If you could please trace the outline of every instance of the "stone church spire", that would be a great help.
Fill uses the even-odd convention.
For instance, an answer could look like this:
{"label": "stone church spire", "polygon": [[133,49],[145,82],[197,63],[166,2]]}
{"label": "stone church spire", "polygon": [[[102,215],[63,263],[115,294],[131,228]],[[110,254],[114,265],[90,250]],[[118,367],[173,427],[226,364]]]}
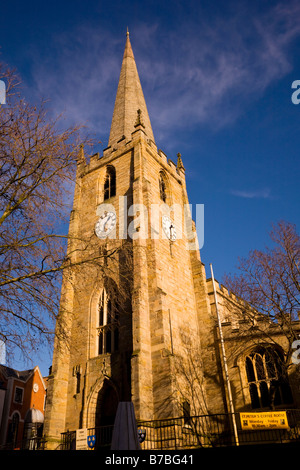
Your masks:
{"label": "stone church spire", "polygon": [[129,33],[127,29],[127,36],[125,48],[117,92],[112,120],[109,139],[108,146],[112,146],[125,136],[126,139],[131,139],[131,133],[136,130],[137,119],[141,120],[143,124],[143,129],[149,139],[154,142],[154,138],[150,120],[137,69],[129,37]]}

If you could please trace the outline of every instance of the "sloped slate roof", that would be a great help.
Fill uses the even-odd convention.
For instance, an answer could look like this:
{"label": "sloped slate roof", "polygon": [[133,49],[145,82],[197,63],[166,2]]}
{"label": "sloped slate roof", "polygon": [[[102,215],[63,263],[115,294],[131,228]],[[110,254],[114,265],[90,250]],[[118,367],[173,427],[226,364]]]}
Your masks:
{"label": "sloped slate roof", "polygon": [[1,373],[7,377],[5,378],[10,378],[12,377],[22,381],[26,382],[30,376],[31,376],[34,371],[34,369],[31,369],[23,371],[19,371],[8,367],[3,365],[0,365],[0,373]]}

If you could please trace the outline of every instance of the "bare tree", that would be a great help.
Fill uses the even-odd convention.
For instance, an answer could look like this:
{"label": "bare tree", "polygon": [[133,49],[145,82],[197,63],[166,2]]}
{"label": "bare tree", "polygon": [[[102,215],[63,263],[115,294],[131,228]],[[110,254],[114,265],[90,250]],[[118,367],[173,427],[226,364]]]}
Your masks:
{"label": "bare tree", "polygon": [[[299,322],[300,300],[300,239],[295,226],[290,223],[282,221],[273,226],[270,235],[271,246],[262,251],[258,250],[251,251],[248,257],[239,260],[238,268],[241,274],[226,275],[223,282],[229,290],[242,300],[242,303],[236,302],[236,309],[232,301],[227,301],[227,308],[237,320],[247,321],[240,329],[240,335],[244,335],[248,342],[251,340],[254,345],[265,341],[265,349],[269,343],[271,349],[267,352],[272,361],[269,360],[267,365],[269,369],[274,362],[274,353],[278,367],[277,376],[281,370],[279,381],[284,379],[290,367],[296,368],[291,359],[294,351],[296,342],[299,338],[300,326]],[[283,355],[273,351],[283,351]]]}
{"label": "bare tree", "polygon": [[66,227],[65,223],[69,214],[70,195],[72,191],[77,159],[82,141],[92,145],[92,140],[82,136],[82,126],[77,126],[64,130],[60,129],[61,119],[49,120],[45,102],[33,107],[20,97],[19,79],[15,73],[1,64],[0,69],[0,78],[6,82],[6,105],[0,105],[0,292],[0,339],[5,342],[8,355],[18,348],[23,356],[30,356],[44,341],[49,340],[57,310],[59,300],[61,271],[70,265],[65,259],[67,240]]}

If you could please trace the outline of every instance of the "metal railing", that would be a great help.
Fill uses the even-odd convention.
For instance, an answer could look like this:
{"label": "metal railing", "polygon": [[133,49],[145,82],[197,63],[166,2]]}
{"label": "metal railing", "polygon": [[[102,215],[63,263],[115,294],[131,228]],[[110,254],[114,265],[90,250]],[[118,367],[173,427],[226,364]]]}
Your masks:
{"label": "metal railing", "polygon": [[[144,421],[137,421],[137,426],[138,430],[142,430],[145,438],[141,444],[141,450],[167,450],[190,449],[205,447],[216,447],[233,446],[237,445],[236,438],[233,428],[233,414],[229,413],[219,414],[172,418],[160,420]],[[251,430],[244,431],[241,425],[239,413],[235,413],[235,422],[237,427],[238,439],[238,445],[264,444],[300,442],[300,410],[286,410],[289,425],[289,429]],[[113,426],[104,426],[88,429],[88,435],[96,435],[96,449],[110,449],[113,430]],[[62,433],[62,443],[60,447],[63,450],[75,449],[76,439],[76,431]]]}
{"label": "metal railing", "polygon": [[137,423],[139,429],[143,429],[145,435],[145,439],[141,444],[141,448],[145,450],[155,450],[208,447],[212,447],[218,445],[232,445],[232,435],[228,413],[223,415],[215,415],[193,416],[188,419],[185,417],[151,421],[142,421]]}
{"label": "metal railing", "polygon": [[[96,437],[95,442],[96,440],[97,446],[96,444],[97,449],[109,450],[111,445],[113,430],[114,426],[109,424],[108,426],[104,426],[93,428],[89,428],[87,431],[87,435],[90,436],[95,435]],[[60,446],[60,450],[75,450],[76,446],[76,431],[68,431],[61,434],[62,438],[61,444]]]}
{"label": "metal railing", "polygon": [[171,419],[151,421],[142,421],[138,422],[138,429],[144,429],[146,438],[140,447],[145,450],[190,449],[204,447],[214,447],[257,444],[300,442],[300,410],[287,410],[287,416],[289,424],[289,429],[251,430],[244,431],[241,425],[239,412],[234,414],[237,428],[237,442],[233,427],[233,413],[196,416]]}
{"label": "metal railing", "polygon": [[5,444],[1,446],[0,445],[0,450],[44,450],[45,448],[46,442],[45,438],[41,437],[33,437],[29,439],[23,439],[19,441],[11,442]]}

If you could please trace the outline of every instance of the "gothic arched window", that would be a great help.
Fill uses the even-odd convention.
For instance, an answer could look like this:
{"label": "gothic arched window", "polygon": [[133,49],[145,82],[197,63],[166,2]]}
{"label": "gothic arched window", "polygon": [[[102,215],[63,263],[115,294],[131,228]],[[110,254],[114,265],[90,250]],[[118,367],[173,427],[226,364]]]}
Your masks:
{"label": "gothic arched window", "polygon": [[160,172],[159,179],[159,186],[160,198],[165,204],[167,200],[167,188],[166,181],[162,172]]}
{"label": "gothic arched window", "polygon": [[110,298],[105,289],[104,288],[100,296],[99,307],[99,313],[98,336],[98,354],[112,353],[118,349],[119,330],[118,329],[118,311],[116,303],[113,303]]}
{"label": "gothic arched window", "polygon": [[245,362],[245,367],[252,409],[270,407],[279,405],[292,403],[292,397],[290,388],[288,383],[288,379],[283,366],[283,358],[282,354],[273,348],[260,346],[247,355]]}
{"label": "gothic arched window", "polygon": [[110,166],[107,167],[105,180],[104,185],[104,200],[106,200],[116,195],[116,172],[114,167],[110,165]]}

